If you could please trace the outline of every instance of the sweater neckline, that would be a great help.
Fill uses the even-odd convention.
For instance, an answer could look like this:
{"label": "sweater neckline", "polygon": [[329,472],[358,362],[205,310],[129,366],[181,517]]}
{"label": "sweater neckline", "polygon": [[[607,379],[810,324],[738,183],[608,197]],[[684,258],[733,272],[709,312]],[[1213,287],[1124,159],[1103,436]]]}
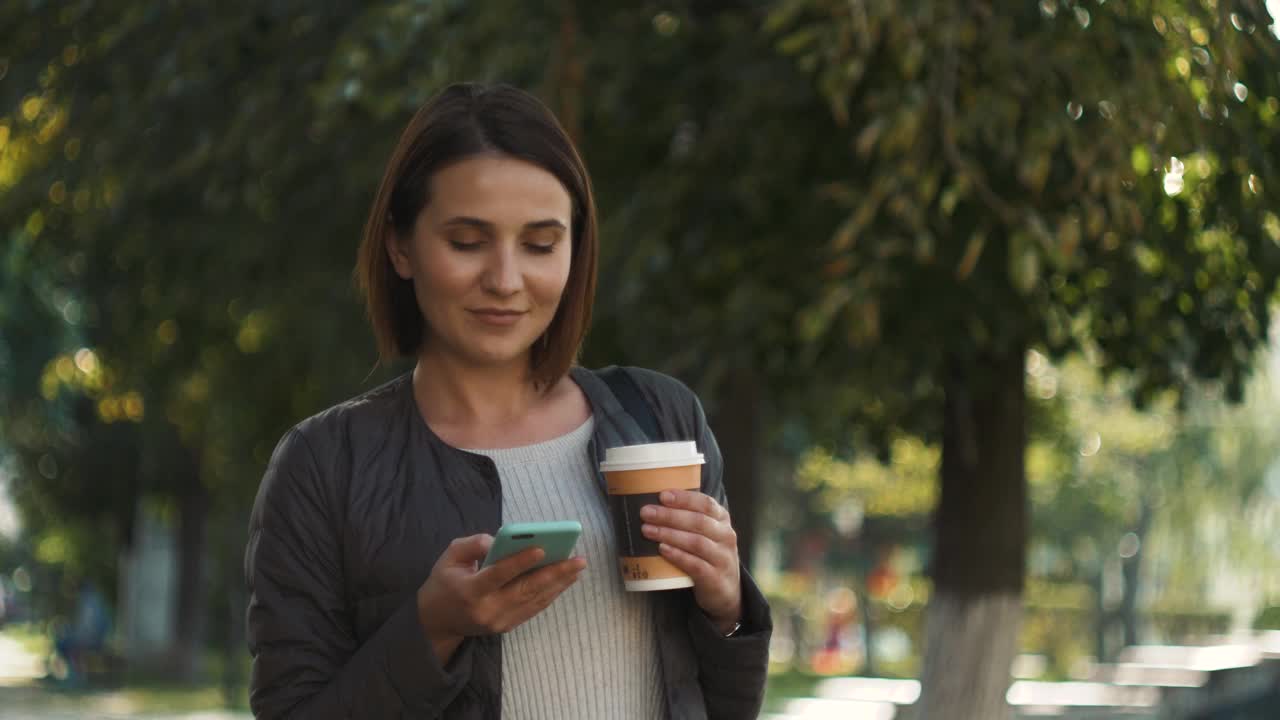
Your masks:
{"label": "sweater neckline", "polygon": [[[619,415],[626,417],[617,401],[603,387],[603,382],[597,379],[592,372],[575,364],[569,370],[568,376],[577,384],[586,397],[591,410],[588,421],[574,431],[590,426],[589,435],[593,437],[603,417],[605,422],[618,422]],[[400,394],[405,404],[405,410],[410,416],[409,422],[425,437],[427,443],[448,452],[458,453],[474,462],[486,463],[494,461],[483,453],[462,449],[447,442],[436,434],[423,417],[415,396],[413,386],[413,370],[409,369],[396,380],[391,381],[390,386],[399,385]]]}
{"label": "sweater neckline", "polygon": [[486,456],[493,460],[498,467],[520,465],[553,461],[572,456],[586,447],[594,429],[594,416],[590,415],[583,423],[566,433],[551,439],[521,446],[498,448],[459,448],[466,452]]}

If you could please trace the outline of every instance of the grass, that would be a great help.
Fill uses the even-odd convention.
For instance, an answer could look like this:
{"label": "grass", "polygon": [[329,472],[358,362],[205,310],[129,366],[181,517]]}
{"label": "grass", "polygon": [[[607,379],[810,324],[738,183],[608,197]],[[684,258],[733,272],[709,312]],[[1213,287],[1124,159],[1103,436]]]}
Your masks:
{"label": "grass", "polygon": [[17,623],[4,626],[0,631],[7,637],[17,642],[25,652],[41,657],[48,655],[51,651],[52,647],[50,639],[43,626],[32,623]]}
{"label": "grass", "polygon": [[148,713],[173,712],[175,713],[227,709],[221,688],[210,684],[187,685],[169,684],[137,684],[130,682],[120,689],[89,694],[99,695],[101,700],[126,708],[127,712]]}
{"label": "grass", "polygon": [[[221,683],[223,661],[220,653],[208,652],[204,659],[204,679],[194,683],[185,683],[142,671],[128,671],[117,681],[107,686],[90,685],[83,688],[69,688],[52,681],[36,683],[31,692],[38,693],[40,705],[52,708],[87,709],[106,714],[153,713],[178,713],[213,710],[245,710],[247,706],[247,691],[242,687],[237,691],[235,701],[228,704]],[[9,624],[0,630],[4,636],[17,642],[24,651],[41,658],[47,657],[52,651],[51,639],[42,624]],[[242,683],[248,679],[248,661],[245,657],[238,673]]]}
{"label": "grass", "polygon": [[764,711],[768,713],[782,712],[787,701],[795,698],[808,697],[812,696],[815,685],[826,677],[815,673],[793,670],[788,670],[770,674],[767,682],[764,704]]}
{"label": "grass", "polygon": [[[120,687],[112,692],[119,698],[129,703],[135,712],[188,712],[204,710],[246,710],[248,706],[247,689],[243,687],[239,688],[233,701],[228,703],[221,683],[223,658],[219,652],[211,651],[204,655],[202,679],[194,683],[184,683],[152,673],[140,672],[130,672],[126,674]],[[242,684],[249,678],[247,656],[238,672]]]}
{"label": "grass", "polygon": [[56,708],[65,706],[88,709],[105,714],[166,713],[184,713],[215,710],[244,710],[244,706],[228,706],[221,687],[217,683],[205,682],[186,684],[131,675],[126,677],[124,683],[117,687],[65,688],[53,683],[40,685],[49,706]]}
{"label": "grass", "polygon": [[[243,687],[238,690],[236,700],[228,705],[218,678],[222,676],[223,657],[220,653],[210,652],[204,657],[205,681],[184,684],[152,674],[133,672],[127,673],[118,687],[75,690],[62,689],[54,685],[42,686],[52,707],[84,708],[110,714],[144,713],[177,713],[226,709],[243,711],[247,709],[247,692]],[[764,712],[781,712],[790,699],[811,696],[815,687],[825,676],[810,672],[788,670],[770,674],[766,688]],[[42,627],[28,624],[6,626],[2,632],[33,654],[44,656],[50,651],[50,640]],[[248,660],[246,656],[238,674],[244,683],[248,677]]]}

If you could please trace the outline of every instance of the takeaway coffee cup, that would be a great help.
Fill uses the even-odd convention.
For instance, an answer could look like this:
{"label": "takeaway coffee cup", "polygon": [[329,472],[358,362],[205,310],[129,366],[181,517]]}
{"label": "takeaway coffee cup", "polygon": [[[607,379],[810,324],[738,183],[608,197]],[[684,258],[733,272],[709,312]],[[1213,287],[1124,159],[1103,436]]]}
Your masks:
{"label": "takeaway coffee cup", "polygon": [[608,448],[600,468],[606,478],[610,507],[618,542],[620,568],[627,591],[650,591],[692,587],[692,579],[660,555],[657,544],[642,535],[640,511],[645,505],[660,505],[659,493],[665,490],[699,490],[704,456],[697,452],[696,442],[654,443]]}

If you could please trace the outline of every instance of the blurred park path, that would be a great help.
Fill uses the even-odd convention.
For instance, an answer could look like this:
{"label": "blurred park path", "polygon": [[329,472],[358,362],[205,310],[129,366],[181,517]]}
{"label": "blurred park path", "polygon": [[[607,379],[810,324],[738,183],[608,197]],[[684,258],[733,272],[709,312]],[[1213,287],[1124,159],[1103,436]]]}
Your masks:
{"label": "blurred park path", "polygon": [[0,720],[70,720],[84,718],[107,720],[249,720],[251,714],[216,710],[208,711],[177,713],[142,712],[137,709],[137,701],[124,691],[106,691],[64,692],[45,687],[41,681],[44,671],[42,660],[14,639],[0,633]]}
{"label": "blurred park path", "polygon": [[[18,641],[0,633],[0,688],[7,688],[17,685],[30,684],[45,673],[38,658],[24,649]],[[1,709],[8,705],[0,705]]]}

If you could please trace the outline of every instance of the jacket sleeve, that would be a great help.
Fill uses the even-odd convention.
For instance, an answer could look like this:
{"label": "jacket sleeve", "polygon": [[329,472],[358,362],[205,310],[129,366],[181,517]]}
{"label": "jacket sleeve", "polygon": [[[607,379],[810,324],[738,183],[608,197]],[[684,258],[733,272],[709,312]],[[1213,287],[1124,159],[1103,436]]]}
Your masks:
{"label": "jacket sleeve", "polygon": [[308,442],[296,427],[278,444],[263,479],[251,517],[245,569],[250,598],[247,619],[249,649],[253,657],[249,702],[256,718],[265,720],[400,717],[439,717],[469,678],[473,650],[469,641],[463,643],[445,668],[441,666],[421,627],[413,595],[361,645],[357,644],[344,580],[339,491],[324,481]]}
{"label": "jacket sleeve", "polygon": [[[708,717],[712,720],[727,720],[758,717],[762,707],[768,672],[769,647],[773,626],[768,603],[745,567],[740,567],[743,613],[740,631],[731,638],[724,638],[703,612],[691,600],[688,615],[689,633],[698,664],[699,682],[704,694]],[[729,507],[723,481],[723,459],[700,402],[694,392],[679,384],[682,409],[678,414],[686,424],[692,420],[692,434],[705,457],[703,491],[725,507]]]}
{"label": "jacket sleeve", "polygon": [[708,718],[712,720],[730,720],[759,717],[762,708],[768,670],[768,655],[772,624],[767,603],[745,568],[741,568],[743,603],[742,629],[732,637],[724,638],[697,605],[691,602],[688,622],[692,646],[697,657],[700,685],[703,690]]}

